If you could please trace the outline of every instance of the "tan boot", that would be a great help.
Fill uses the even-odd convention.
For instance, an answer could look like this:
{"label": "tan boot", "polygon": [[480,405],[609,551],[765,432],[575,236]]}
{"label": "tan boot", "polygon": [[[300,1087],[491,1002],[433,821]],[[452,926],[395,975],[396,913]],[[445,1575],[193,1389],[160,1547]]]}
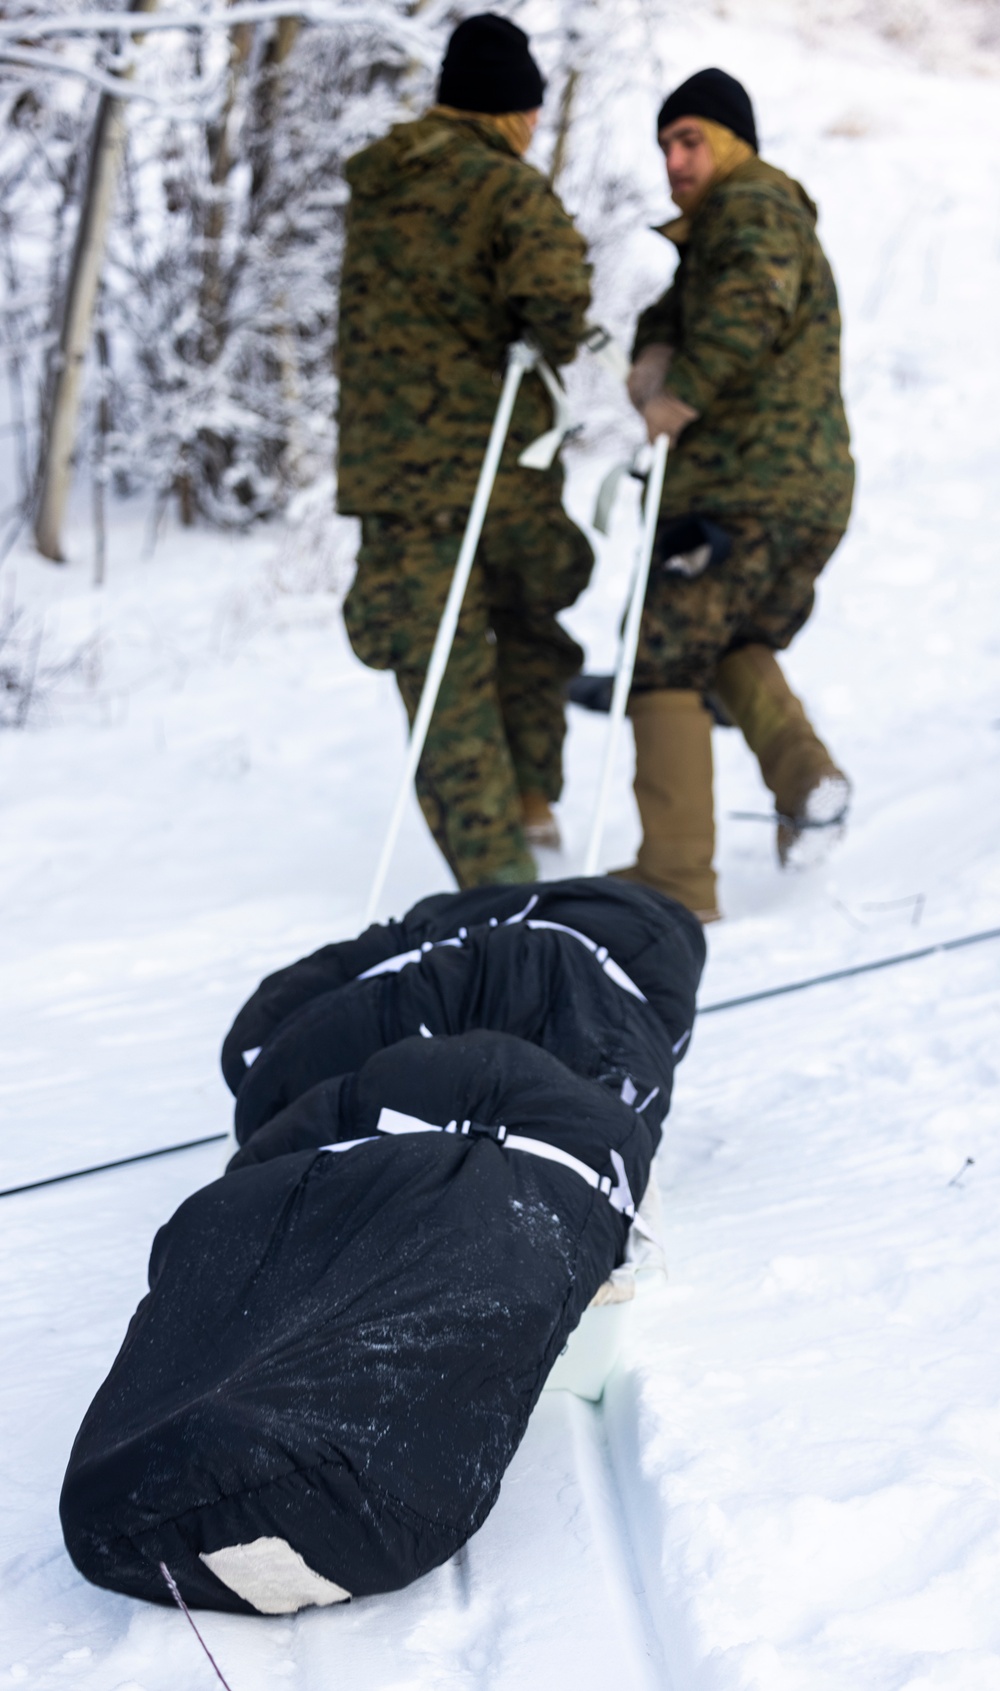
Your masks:
{"label": "tan boot", "polygon": [[812,728],[800,700],[792,693],[772,651],[763,645],[750,644],[728,655],[718,666],[711,689],[756,756],[765,782],[775,798],[778,854],[782,865],[805,866],[820,859],[843,833],[850,796],[850,784]]}
{"label": "tan boot", "polygon": [[540,791],[529,790],[520,794],[523,832],[528,846],[560,850],[562,844],[558,822],[548,801]]}
{"label": "tan boot", "polygon": [[651,886],[679,901],[705,921],[718,919],[715,876],[712,866],[714,847],[713,777],[710,717],[699,694],[693,691],[660,690],[634,695],[630,705],[636,748],[635,792],[644,834],[634,867],[623,872],[624,877]]}

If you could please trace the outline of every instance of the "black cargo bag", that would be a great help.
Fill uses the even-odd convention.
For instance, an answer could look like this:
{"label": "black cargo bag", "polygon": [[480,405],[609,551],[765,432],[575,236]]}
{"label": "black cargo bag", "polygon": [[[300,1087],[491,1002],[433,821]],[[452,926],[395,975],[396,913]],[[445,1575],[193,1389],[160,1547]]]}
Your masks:
{"label": "black cargo bag", "polygon": [[644,1190],[658,1134],[650,1120],[539,1049],[508,1035],[480,1032],[440,1040],[410,1039],[381,1053],[326,1094],[330,1150],[308,1149],[242,1165],[187,1200],[155,1237],[145,1297],[74,1444],[60,1505],[66,1543],[79,1571],[99,1586],[169,1602],[162,1561],[190,1605],[268,1614],[399,1588],[448,1559],[486,1519],[547,1375],[595,1291],[623,1256],[631,1206]]}

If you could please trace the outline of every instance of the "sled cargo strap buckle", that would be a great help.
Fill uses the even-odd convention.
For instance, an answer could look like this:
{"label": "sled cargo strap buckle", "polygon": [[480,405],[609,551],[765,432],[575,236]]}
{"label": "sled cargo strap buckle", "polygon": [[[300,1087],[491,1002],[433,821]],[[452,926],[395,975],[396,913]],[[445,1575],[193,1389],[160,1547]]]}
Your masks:
{"label": "sled cargo strap buckle", "polygon": [[582,345],[615,380],[624,383],[627,379],[630,367],[629,360],[624,350],[611,333],[599,323],[589,326]]}
{"label": "sled cargo strap buckle", "polygon": [[467,1136],[472,1134],[489,1136],[506,1149],[526,1153],[567,1168],[584,1180],[586,1184],[606,1198],[613,1208],[646,1232],[644,1224],[637,1223],[636,1209],[623,1159],[619,1151],[611,1149],[609,1154],[615,1178],[599,1174],[582,1160],[544,1140],[510,1133],[504,1125],[487,1125],[468,1119],[460,1121],[456,1118],[444,1126],[427,1122],[413,1115],[383,1106],[378,1117],[376,1135],[323,1146],[318,1149],[334,1153],[350,1150],[361,1144],[372,1143],[381,1135],[400,1136],[419,1133],[438,1133]]}

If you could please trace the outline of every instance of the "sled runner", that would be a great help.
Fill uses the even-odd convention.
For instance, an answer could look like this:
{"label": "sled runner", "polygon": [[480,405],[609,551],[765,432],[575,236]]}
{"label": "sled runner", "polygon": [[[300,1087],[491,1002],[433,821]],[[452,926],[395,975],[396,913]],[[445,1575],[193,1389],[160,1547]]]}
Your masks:
{"label": "sled runner", "polygon": [[624,1261],[598,1289],[547,1378],[544,1391],[564,1390],[592,1402],[599,1402],[624,1344],[636,1301],[651,1284],[666,1279],[666,1262],[662,1245],[661,1205],[655,1179],[651,1179],[637,1211],[638,1225],[630,1229]]}

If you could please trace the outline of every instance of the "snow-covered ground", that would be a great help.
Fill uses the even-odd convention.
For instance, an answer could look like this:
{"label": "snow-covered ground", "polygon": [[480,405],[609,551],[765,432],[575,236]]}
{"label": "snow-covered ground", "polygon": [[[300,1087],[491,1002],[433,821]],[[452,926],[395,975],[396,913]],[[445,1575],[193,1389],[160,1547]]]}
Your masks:
{"label": "snow-covered ground", "polygon": [[[1000,1683],[1000,1257],[998,1143],[1000,944],[986,944],[704,1019],[682,1070],[659,1164],[671,1280],[647,1294],[600,1412],[557,1393],[543,1400],[489,1523],[457,1561],[400,1596],[278,1622],[205,1615],[200,1624],[234,1691],[289,1687],[606,1689],[610,1683],[683,1691],[994,1691]],[[32,728],[0,736],[0,1090],[4,1119],[0,1187],[227,1129],[230,1109],[215,1054],[231,1015],[263,971],[357,926],[403,749],[403,722],[392,684],[351,659],[334,594],[299,591],[306,570],[272,533],[236,540],[171,532],[144,557],[142,513],[115,513],[106,589],[92,592],[83,509],[70,568],[60,572],[21,553],[4,568],[20,603],[46,611],[46,651],[69,651],[100,629],[99,654],[55,692]],[[717,735],[723,924],[712,931],[703,1003],[1000,925],[1000,636],[995,563],[1000,520],[1000,107],[995,80],[922,71],[884,42],[813,40],[741,13],[665,25],[661,45],[668,78],[717,62],[746,78],[762,112],[763,151],[810,186],[843,292],[848,395],[861,473],[856,517],[788,667],[857,787],[850,839],[825,870],[791,881],[775,869],[769,828],[728,814],[767,807],[755,770],[735,734]],[[55,1504],[72,1435],[140,1297],[151,1234],[185,1194],[217,1173],[223,1147],[214,1146],[1,1202],[0,1685],[138,1691],[210,1686],[213,1674],[182,1618],[86,1587],[63,1553]],[[570,619],[598,663],[609,659],[635,517],[624,507],[592,591]],[[596,785],[602,722],[573,718],[560,874],[579,863]],[[386,912],[447,881],[413,806],[386,893]],[[637,833],[624,752],[604,860],[624,862]],[[569,502],[584,516],[603,464],[585,451],[574,460]],[[654,277],[662,259],[650,234],[636,259]]]}

